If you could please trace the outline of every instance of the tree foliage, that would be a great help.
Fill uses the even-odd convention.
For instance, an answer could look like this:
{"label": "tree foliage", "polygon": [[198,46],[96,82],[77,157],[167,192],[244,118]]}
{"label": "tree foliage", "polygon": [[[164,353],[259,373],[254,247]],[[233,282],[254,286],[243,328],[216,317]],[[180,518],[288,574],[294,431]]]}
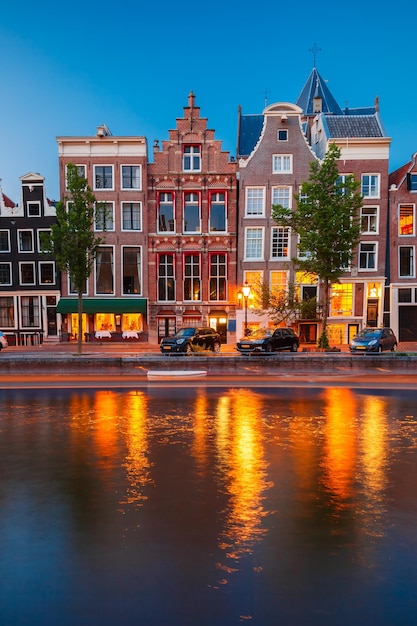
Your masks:
{"label": "tree foliage", "polygon": [[[104,239],[94,232],[94,223],[96,211],[105,209],[96,206],[96,199],[86,179],[80,175],[76,165],[68,163],[66,177],[68,194],[56,206],[56,223],[52,225],[49,241],[49,250],[53,255],[60,270],[67,273],[78,295],[78,353],[82,352],[82,294],[92,270],[99,246],[103,243]],[[103,219],[103,231],[105,228],[105,219]]]}
{"label": "tree foliage", "polygon": [[272,217],[280,226],[289,226],[299,236],[298,257],[292,260],[296,267],[307,272],[317,274],[323,286],[323,330],[325,334],[329,309],[329,292],[331,284],[337,282],[346,271],[351,262],[360,237],[360,209],[362,205],[362,197],[359,191],[360,183],[352,175],[340,176],[338,169],[337,161],[340,157],[341,151],[335,144],[331,144],[325,157],[322,162],[315,160],[310,163],[310,180],[302,182],[299,194],[295,195],[296,206],[293,210],[275,204],[272,208]]}

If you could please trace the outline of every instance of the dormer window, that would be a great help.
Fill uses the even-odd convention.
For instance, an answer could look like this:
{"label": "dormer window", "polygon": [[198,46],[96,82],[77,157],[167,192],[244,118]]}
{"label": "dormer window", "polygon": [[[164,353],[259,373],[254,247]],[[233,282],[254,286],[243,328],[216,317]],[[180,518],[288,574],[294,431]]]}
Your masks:
{"label": "dormer window", "polygon": [[201,146],[197,145],[184,145],[183,152],[183,171],[188,171],[197,172],[201,171]]}

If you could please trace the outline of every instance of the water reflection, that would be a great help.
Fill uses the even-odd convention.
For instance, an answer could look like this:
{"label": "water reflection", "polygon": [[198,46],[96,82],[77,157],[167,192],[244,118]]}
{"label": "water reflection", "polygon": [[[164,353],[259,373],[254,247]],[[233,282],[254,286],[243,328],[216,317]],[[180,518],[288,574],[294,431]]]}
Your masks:
{"label": "water reflection", "polygon": [[[300,390],[287,393],[240,388],[215,390],[202,387],[195,390],[180,389],[65,393],[5,393],[0,400],[0,575],[3,582],[0,600],[0,622],[19,626],[27,623],[66,626],[145,624],[149,626],[173,625],[230,626],[249,619],[260,626],[369,623],[387,626],[412,623],[417,611],[415,588],[417,573],[417,535],[415,528],[417,473],[417,410],[412,395],[357,394],[348,389]],[[402,599],[400,610],[396,599],[400,587]]]}

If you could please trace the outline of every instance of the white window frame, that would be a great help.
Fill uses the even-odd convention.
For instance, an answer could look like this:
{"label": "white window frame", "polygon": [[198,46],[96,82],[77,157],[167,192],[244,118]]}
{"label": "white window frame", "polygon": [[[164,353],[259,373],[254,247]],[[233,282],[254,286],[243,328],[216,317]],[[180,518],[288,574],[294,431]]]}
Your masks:
{"label": "white window frame", "polygon": [[[362,221],[365,217],[369,226],[367,230],[361,230],[362,234],[373,234],[371,235],[379,234],[379,223],[380,207],[376,205],[362,205],[360,212],[360,219],[361,229],[362,229]],[[373,220],[371,215],[363,215],[363,211],[367,209],[376,209],[375,218],[375,230],[369,228],[370,225]]]}
{"label": "white window frame", "polygon": [[[403,202],[398,204],[398,236],[401,238],[406,237],[415,236],[416,232],[416,226],[415,222],[416,216],[415,205],[416,204]],[[412,209],[412,221],[413,229],[411,233],[401,234],[400,231],[400,217],[401,207],[407,207],[405,206],[413,208]]]}
{"label": "white window frame", "polygon": [[[36,273],[35,262],[33,261],[21,261],[23,262],[19,262],[19,282],[20,286],[32,286],[36,285]],[[33,282],[23,282],[22,279],[22,269],[23,265],[31,265],[33,269]]]}
{"label": "white window frame", "polygon": [[11,252],[11,248],[10,231],[6,229],[0,229],[1,234],[2,233],[5,233],[7,238],[7,249],[3,250],[0,250],[0,254],[6,254]]}
{"label": "white window frame", "polygon": [[41,239],[41,233],[47,233],[51,234],[51,232],[52,232],[50,228],[46,228],[42,229],[38,229],[37,234],[37,246],[38,252],[43,252],[42,248]]}
{"label": "white window frame", "polygon": [[[175,233],[176,231],[176,213],[175,208],[176,198],[174,190],[168,190],[163,192],[160,192],[157,204],[156,226],[158,234]],[[165,206],[172,207],[173,223],[173,228],[170,230],[168,227],[165,231],[160,229],[160,217],[161,213],[160,209]],[[171,199],[168,202],[167,198],[170,196]]]}
{"label": "white window frame", "polygon": [[[110,191],[114,190],[114,166],[111,164],[97,164],[93,166],[94,186],[94,190],[97,191]],[[96,173],[98,168],[110,168],[111,170],[111,185],[110,187],[104,186],[105,187],[99,186],[97,186],[97,175]]]}
{"label": "white window frame", "polygon": [[[378,267],[378,242],[372,241],[363,241],[359,243],[358,258],[358,272],[373,272],[377,271]],[[374,267],[369,267],[369,262],[367,261],[366,267],[361,267],[361,255],[365,253],[368,260],[370,254],[374,254],[375,262]],[[368,251],[362,251],[362,246],[366,245],[370,245],[374,246],[374,252]]]}
{"label": "white window frame", "polygon": [[[124,232],[142,232],[142,203],[135,201],[122,201],[121,204],[121,230]],[[138,214],[139,228],[127,228],[124,226],[125,222],[124,215],[124,211],[127,205],[138,205]],[[132,220],[132,206],[129,207],[130,212],[129,219],[131,219],[133,225],[134,220]]]}
{"label": "white window frame", "polygon": [[[380,198],[380,174],[376,173],[365,173],[361,175],[361,193],[364,198]],[[365,183],[365,178],[369,179],[366,185],[368,188],[368,193],[366,194],[364,193]],[[375,182],[372,180],[375,179]]]}
{"label": "white window frame", "polygon": [[[27,201],[27,217],[30,218],[37,218],[41,216],[41,202],[39,201]],[[33,212],[33,207],[36,207],[34,211]],[[32,211],[31,209],[32,206]]]}
{"label": "white window frame", "polygon": [[[287,142],[289,134],[288,129],[282,129],[282,128],[277,130],[277,141],[281,143],[282,142]],[[280,138],[280,133],[284,133],[282,134],[285,135],[285,138]]]}
{"label": "white window frame", "polygon": [[249,186],[245,188],[245,217],[252,218],[265,217],[265,187],[261,186]]}
{"label": "white window frame", "polygon": [[293,174],[293,154],[272,154],[272,174]]}
{"label": "white window frame", "polygon": [[[106,232],[111,232],[115,231],[115,203],[112,201],[103,201],[95,204],[94,211],[94,232],[103,232],[104,230],[102,226],[103,222],[102,217],[98,216],[96,212],[97,204],[104,205],[105,216],[105,220]],[[99,207],[100,209],[103,207]]]}
{"label": "white window frame", "polygon": [[[27,254],[35,252],[34,247],[34,233],[32,229],[18,229],[17,232],[18,252],[22,254]],[[21,233],[30,233],[31,235],[31,246],[30,250],[23,250],[21,247]]]}
{"label": "white window frame", "polygon": [[[116,268],[115,247],[111,245],[107,245],[104,243],[99,247],[97,255],[94,262],[94,295],[102,297],[111,296],[115,296],[116,282]],[[105,251],[111,251],[112,257],[112,279],[113,287],[111,292],[102,292],[97,291],[97,278],[98,280],[97,271],[97,265],[98,257],[99,253]]]}
{"label": "white window frame", "polygon": [[[245,228],[244,251],[244,257],[245,261],[257,261],[264,260],[265,231],[264,227],[253,226]],[[259,249],[259,256],[249,256],[248,253],[250,250],[251,246],[249,245],[249,241],[254,242],[253,246]],[[258,237],[249,239],[249,234],[257,232],[261,235]]]}
{"label": "white window frame", "polygon": [[[121,262],[120,266],[121,276],[121,283],[122,295],[127,297],[132,296],[138,297],[142,294],[143,290],[143,251],[142,246],[136,245],[123,245],[121,248]],[[124,292],[124,272],[125,266],[124,251],[128,249],[133,249],[139,252],[138,276],[139,288],[140,288],[138,292]]]}
{"label": "white window frame", "polygon": [[[271,248],[270,253],[270,257],[272,261],[278,261],[287,260],[291,258],[291,231],[290,227],[284,226],[273,226],[271,229],[271,240],[270,244]],[[274,255],[274,249],[275,247],[278,253],[278,249],[283,249],[284,247],[282,244],[286,238],[287,240],[287,255],[283,255],[281,256],[277,254]]]}
{"label": "white window frame", "polygon": [[[86,164],[75,164],[79,176],[87,180]],[[65,167],[65,180],[66,190],[68,190],[67,172],[68,164],[66,164]]]}
{"label": "white window frame", "polygon": [[[292,209],[292,187],[290,186],[280,185],[282,186],[276,186],[272,187],[271,194],[271,204],[274,205],[280,204],[285,208]],[[281,202],[279,196],[282,191],[286,192],[284,199],[287,202]]]}
{"label": "white window frame", "polygon": [[[183,144],[182,165],[182,171],[187,172],[201,172],[201,163],[202,157],[200,144]],[[198,165],[199,166],[195,167],[195,159],[198,159]],[[186,167],[186,162],[189,158],[189,167]],[[185,153],[186,149],[189,149],[189,152]]]}
{"label": "white window frame", "polygon": [[[120,186],[121,190],[132,191],[130,190],[138,191],[142,191],[142,166],[139,164],[122,164],[120,167]],[[133,178],[133,184],[130,186],[124,186],[123,182],[124,180],[123,172],[124,168],[138,168],[138,176]],[[137,179],[138,185],[134,185]]]}
{"label": "white window frame", "polygon": [[[399,245],[398,248],[398,274],[399,278],[415,278],[415,245]],[[411,251],[410,266],[411,264],[411,273],[406,275],[401,274],[401,266],[400,259],[401,255],[400,253],[401,249],[410,249]]]}
{"label": "white window frame", "polygon": [[[20,310],[21,328],[28,328],[39,327],[41,323],[41,319],[42,313],[41,306],[40,297],[36,295],[30,295],[28,294],[24,296],[20,296],[19,301],[20,299]],[[39,323],[32,325],[25,325],[24,320],[24,313],[26,309],[23,303],[25,298],[32,298],[34,303],[37,305],[33,307],[34,312],[35,310],[37,321]]]}
{"label": "white window frame", "polygon": [[[197,191],[188,191],[183,193],[183,228],[182,230],[183,234],[194,234],[201,233],[201,219],[202,215],[201,194]],[[198,208],[198,224],[196,230],[190,230],[186,228],[186,207],[190,208],[195,206],[199,207]],[[194,197],[187,202],[186,200],[187,196]]]}
{"label": "white window frame", "polygon": [[[48,285],[48,286],[57,284],[56,283],[55,278],[56,274],[55,271],[55,262],[53,261],[39,261],[38,269],[39,275],[38,274],[39,285]],[[51,265],[52,267],[52,278],[53,276],[52,282],[43,282],[42,279],[42,275],[41,268],[46,265]]]}
{"label": "white window frame", "polygon": [[[12,267],[12,263],[10,262],[6,262],[0,261],[0,264],[9,267],[9,282],[1,283],[0,282],[0,286],[9,286],[13,284]],[[3,293],[2,295],[7,295]]]}

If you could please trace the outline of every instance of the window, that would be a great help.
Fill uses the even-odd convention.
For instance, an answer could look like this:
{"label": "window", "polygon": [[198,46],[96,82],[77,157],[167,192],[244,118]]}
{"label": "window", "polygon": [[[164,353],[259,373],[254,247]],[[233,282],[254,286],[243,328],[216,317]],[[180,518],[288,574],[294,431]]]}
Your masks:
{"label": "window", "polygon": [[12,283],[11,276],[12,278],[11,269],[11,263],[0,263],[0,285],[4,286],[11,285]]}
{"label": "window", "polygon": [[141,203],[137,202],[121,202],[122,216],[122,230],[127,231],[133,230],[136,231],[142,231],[141,216]]}
{"label": "window", "polygon": [[201,299],[201,288],[200,265],[200,258],[198,254],[186,254],[184,257],[184,300],[189,301],[197,301]]}
{"label": "window", "polygon": [[21,285],[35,285],[35,262],[24,262],[20,263],[19,262],[20,282]]}
{"label": "window", "polygon": [[245,217],[255,217],[264,216],[265,212],[265,189],[262,187],[246,187]]}
{"label": "window", "polygon": [[271,259],[285,259],[289,258],[290,253],[289,250],[290,227],[273,227],[271,231]]}
{"label": "window", "polygon": [[345,183],[353,178],[352,174],[341,174],[337,177],[336,181],[336,185],[339,195],[346,195],[347,193],[347,189],[345,185]]}
{"label": "window", "polygon": [[280,141],[288,141],[288,130],[286,129],[279,129],[277,133],[277,140]]}
{"label": "window", "polygon": [[114,231],[114,202],[102,202],[95,205],[95,231]]}
{"label": "window", "polygon": [[407,175],[407,190],[412,191],[417,191],[417,174],[409,173]]}
{"label": "window", "polygon": [[41,214],[41,207],[40,202],[27,202],[27,212],[29,217],[39,217]]}
{"label": "window", "polygon": [[10,240],[9,231],[5,230],[1,230],[0,233],[0,253],[3,252],[10,252]]}
{"label": "window", "polygon": [[272,187],[272,205],[280,204],[285,208],[291,208],[291,187]]}
{"label": "window", "polygon": [[22,327],[32,328],[33,327],[39,327],[40,323],[40,317],[39,296],[22,296],[21,301],[21,321]]}
{"label": "window", "polygon": [[37,243],[39,252],[44,252],[49,249],[50,244],[51,230],[49,229],[39,229],[37,233],[38,242]]}
{"label": "window", "polygon": [[263,258],[263,240],[264,228],[245,228],[245,259],[250,260],[256,259],[261,261]]}
{"label": "window", "polygon": [[96,190],[113,189],[113,166],[100,166],[96,165],[94,168],[94,179],[95,185],[94,189]]}
{"label": "window", "polygon": [[54,262],[47,262],[39,261],[39,284],[44,285],[50,285],[55,284],[55,266]]}
{"label": "window", "polygon": [[185,145],[183,149],[183,171],[190,171],[199,172],[201,169],[201,147],[198,145]]}
{"label": "window", "polygon": [[212,254],[210,257],[210,268],[209,297],[210,301],[223,301],[227,299],[226,291],[227,293],[227,279],[226,254]]}
{"label": "window", "polygon": [[404,278],[407,277],[414,277],[414,246],[399,246],[399,276]]}
{"label": "window", "polygon": [[359,270],[372,270],[376,269],[376,243],[361,243],[359,246]]}
{"label": "window", "polygon": [[363,206],[361,209],[361,233],[378,233],[378,207]]}
{"label": "window", "polygon": [[200,224],[200,213],[199,194],[192,192],[190,193],[184,193],[184,212],[183,231],[184,233],[191,232],[195,233],[201,231]]}
{"label": "window", "polygon": [[409,288],[406,289],[402,288],[403,289],[398,289],[398,302],[401,303],[411,303],[412,301],[412,290]]}
{"label": "window", "polygon": [[123,294],[141,294],[141,249],[138,247],[123,247],[122,252]]}
{"label": "window", "polygon": [[137,165],[121,165],[121,189],[126,190],[132,189],[139,190],[141,189],[141,166]]}
{"label": "window", "polygon": [[273,298],[277,298],[285,294],[287,289],[287,271],[270,271],[270,293]]}
{"label": "window", "polygon": [[174,194],[171,192],[165,192],[159,194],[157,202],[158,202],[158,223],[157,227],[159,232],[175,232],[174,207]]}
{"label": "window", "polygon": [[292,155],[273,155],[272,169],[273,173],[292,173]]}
{"label": "window", "polygon": [[174,256],[171,254],[159,254],[158,269],[158,301],[168,301],[172,302],[175,301],[175,289],[174,266]]}
{"label": "window", "polygon": [[[263,272],[259,271],[245,271],[244,273],[243,282],[247,282],[251,288],[248,303],[250,307],[260,308],[263,307],[263,281],[264,279]],[[261,326],[259,324],[253,324],[252,322],[251,326],[252,328]]]}
{"label": "window", "polygon": [[[86,165],[77,165],[77,173],[79,177],[85,179],[87,178],[86,171]],[[67,173],[66,176],[66,189],[68,189]],[[66,173],[67,171],[67,164],[66,166]]]}
{"label": "window", "polygon": [[361,192],[363,197],[370,198],[376,198],[380,196],[379,188],[380,182],[380,178],[379,174],[363,174],[362,177],[362,185]]}
{"label": "window", "polygon": [[[10,328],[15,326],[14,317],[14,301],[13,297],[8,296],[4,297],[0,297],[0,328]],[[0,275],[1,273],[1,265],[0,267]]]}
{"label": "window", "polygon": [[217,192],[211,194],[210,198],[209,215],[209,232],[226,232],[226,208],[225,193]]}
{"label": "window", "polygon": [[[68,293],[71,294],[78,294],[75,284],[68,278]],[[87,280],[85,283],[82,291],[83,295],[87,295],[88,291],[88,289]]]}
{"label": "window", "polygon": [[330,311],[330,316],[351,316],[353,313],[353,285],[348,283],[346,284],[340,284],[336,283],[331,286]]}
{"label": "window", "polygon": [[33,231],[31,230],[19,230],[18,233],[18,246],[19,252],[34,252]]}
{"label": "window", "polygon": [[95,286],[96,294],[114,294],[114,279],[113,256],[113,249],[110,247],[99,247],[95,261]]}
{"label": "window", "polygon": [[414,231],[415,227],[414,222],[414,204],[406,204],[404,205],[399,205],[399,236],[411,236],[415,234]]}

